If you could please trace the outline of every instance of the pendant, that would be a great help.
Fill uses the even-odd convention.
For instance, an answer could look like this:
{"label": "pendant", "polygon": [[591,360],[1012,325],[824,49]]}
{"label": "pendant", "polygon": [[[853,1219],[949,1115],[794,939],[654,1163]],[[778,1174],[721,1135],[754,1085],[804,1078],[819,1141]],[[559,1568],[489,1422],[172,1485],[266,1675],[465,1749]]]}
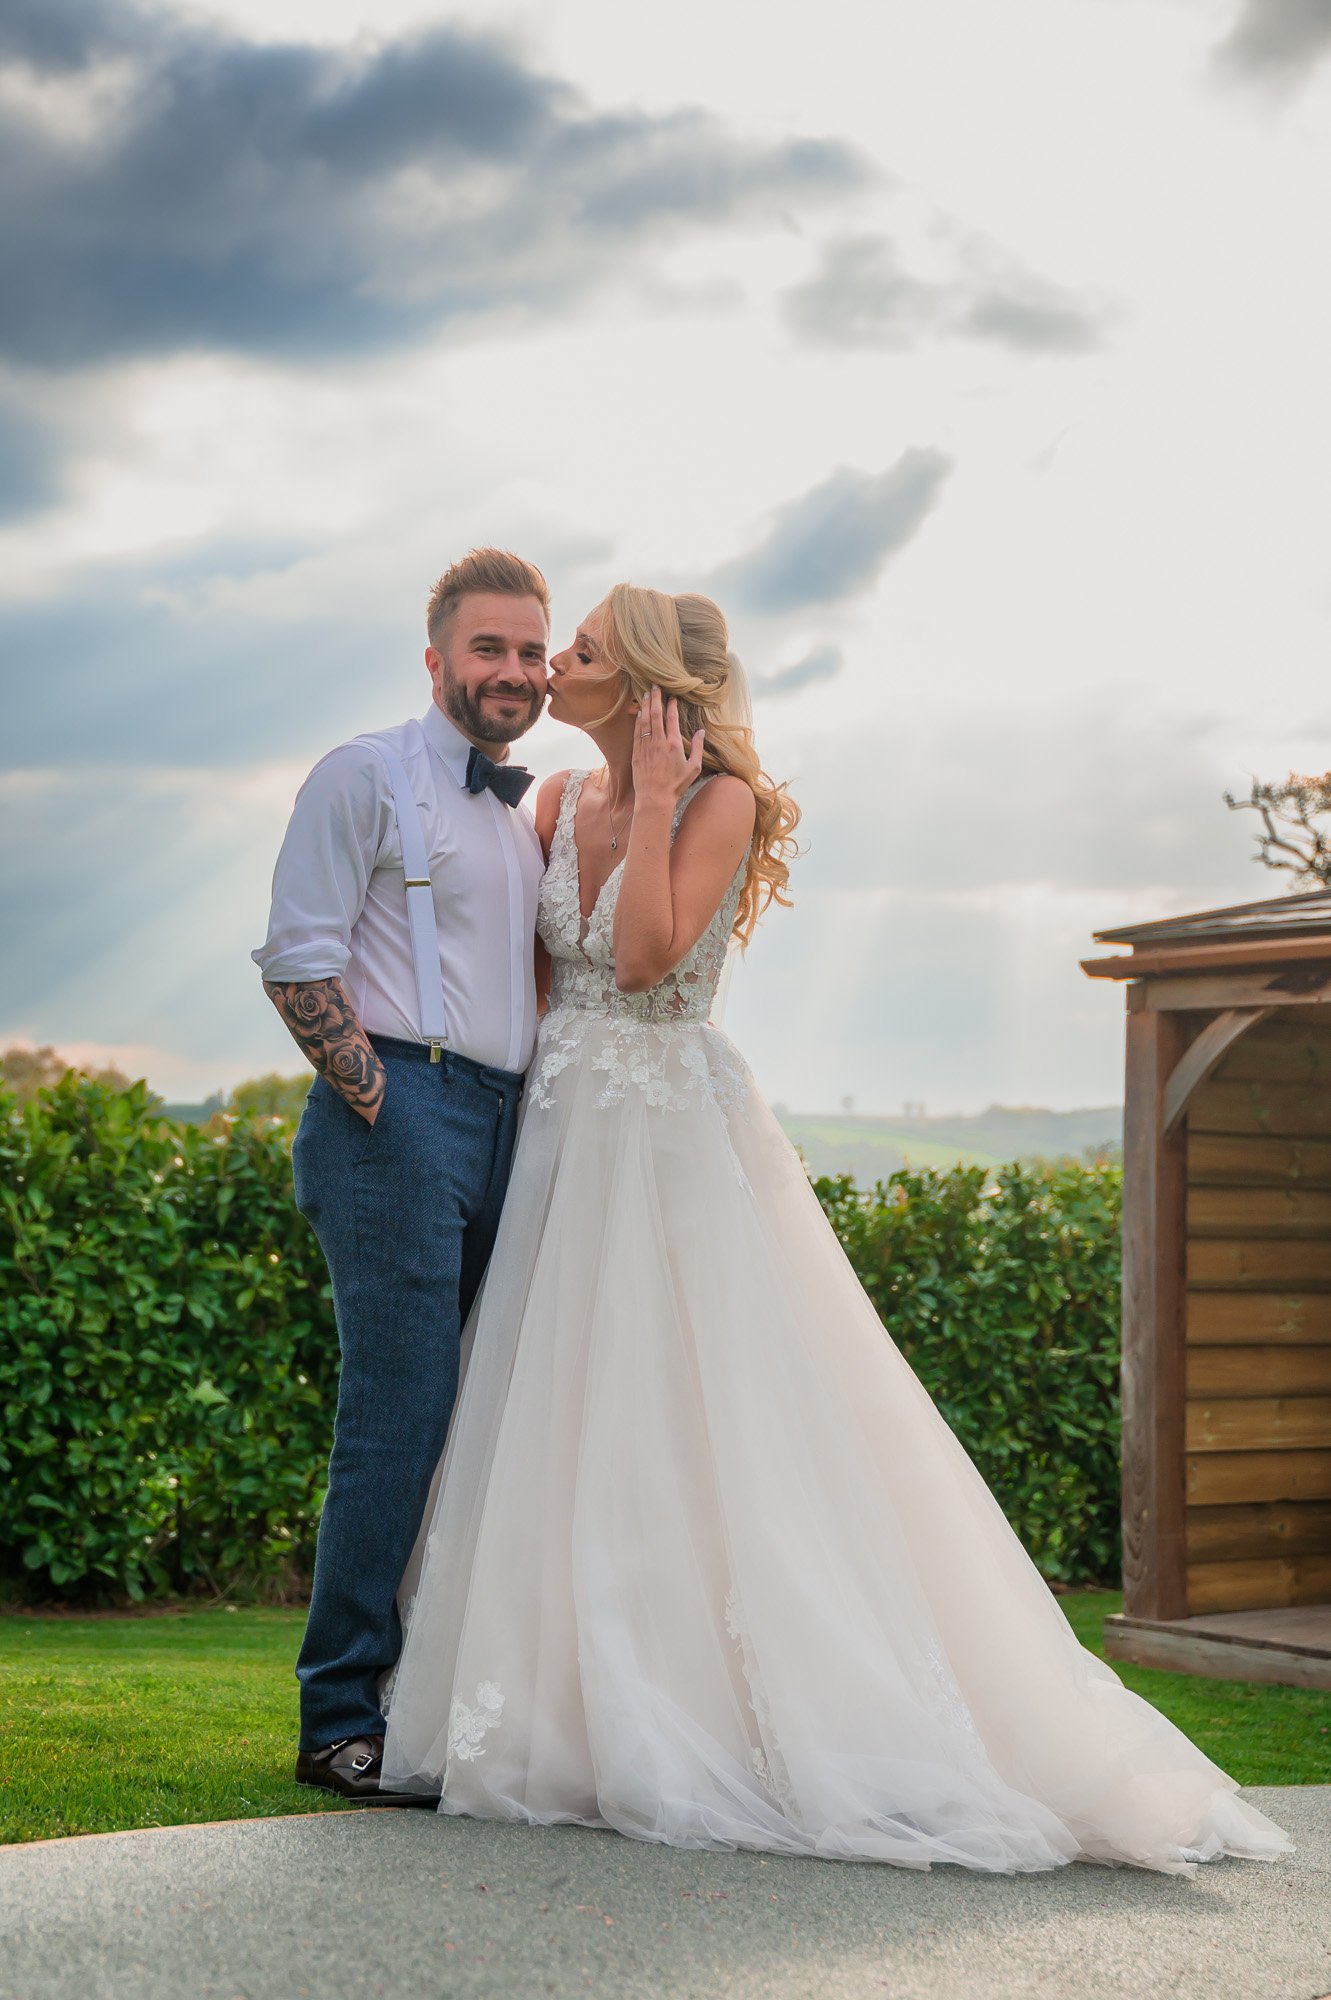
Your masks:
{"label": "pendant", "polygon": [[617,839],[612,835],[610,842],[611,850],[613,851],[617,851]]}

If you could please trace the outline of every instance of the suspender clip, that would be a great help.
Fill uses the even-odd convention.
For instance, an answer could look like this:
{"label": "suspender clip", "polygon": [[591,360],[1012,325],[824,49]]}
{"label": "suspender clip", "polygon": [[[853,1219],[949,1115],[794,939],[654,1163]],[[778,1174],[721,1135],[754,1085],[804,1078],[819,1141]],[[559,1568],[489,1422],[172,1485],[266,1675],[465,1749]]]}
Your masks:
{"label": "suspender clip", "polygon": [[437,1064],[441,1062],[442,1043],[437,1039],[431,1039],[429,1043],[430,1053],[429,1060],[431,1064]]}

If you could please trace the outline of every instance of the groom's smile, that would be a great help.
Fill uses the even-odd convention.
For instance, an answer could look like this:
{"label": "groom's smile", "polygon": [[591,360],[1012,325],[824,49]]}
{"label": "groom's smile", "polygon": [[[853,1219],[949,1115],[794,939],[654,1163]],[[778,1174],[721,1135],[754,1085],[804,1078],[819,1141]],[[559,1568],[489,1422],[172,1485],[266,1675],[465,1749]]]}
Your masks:
{"label": "groom's smile", "polygon": [[520,714],[529,711],[532,703],[532,691],[525,685],[519,688],[498,686],[483,688],[479,698],[482,703],[492,704],[501,711],[515,711]]}
{"label": "groom's smile", "polygon": [[449,617],[442,622],[426,655],[437,705],[476,746],[487,751],[500,750],[533,726],[546,700],[548,625],[544,607],[536,597],[515,597],[488,592],[471,592],[462,597]]}

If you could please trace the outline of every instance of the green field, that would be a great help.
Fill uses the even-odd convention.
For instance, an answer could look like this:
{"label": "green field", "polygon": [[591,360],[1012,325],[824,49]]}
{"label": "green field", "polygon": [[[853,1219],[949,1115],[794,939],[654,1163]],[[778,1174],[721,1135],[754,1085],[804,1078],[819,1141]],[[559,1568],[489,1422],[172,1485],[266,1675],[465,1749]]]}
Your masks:
{"label": "green field", "polygon": [[[292,1668],[305,1615],[299,1610],[209,1608],[140,1616],[0,1616],[0,1792],[4,1840],[14,1842],[69,1834],[323,1810],[355,1810],[292,1782],[297,1706]],[[1331,1694],[1208,1681],[1125,1667],[1122,1678],[1162,1710],[1241,1782],[1255,1785],[1331,1781]],[[1082,1642],[1097,1650],[1104,1616],[1122,1601],[1109,1593],[1075,1593],[1060,1600]]]}
{"label": "green field", "polygon": [[776,1112],[784,1130],[803,1155],[812,1176],[851,1174],[864,1189],[901,1168],[947,1170],[958,1164],[991,1167],[1018,1159],[1080,1159],[1118,1145],[1121,1135],[1121,1111],[1115,1106],[1060,1112],[1040,1108],[992,1105],[982,1113],[884,1117],[793,1112],[781,1106]]}
{"label": "green field", "polygon": [[947,1170],[959,1164],[989,1167],[1000,1163],[997,1156],[969,1144],[938,1140],[874,1125],[867,1121],[854,1121],[781,1114],[782,1128],[803,1156],[810,1175],[850,1173],[864,1189],[904,1167]]}

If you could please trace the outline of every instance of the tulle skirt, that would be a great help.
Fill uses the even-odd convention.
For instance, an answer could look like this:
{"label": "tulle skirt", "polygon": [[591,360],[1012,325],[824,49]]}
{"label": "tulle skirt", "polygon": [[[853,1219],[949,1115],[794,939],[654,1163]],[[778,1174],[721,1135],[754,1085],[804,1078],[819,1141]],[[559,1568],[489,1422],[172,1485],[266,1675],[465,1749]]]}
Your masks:
{"label": "tulle skirt", "polygon": [[543,1025],[498,1243],[472,1320],[462,1393],[404,1592],[407,1637],[388,1697],[385,1784],[441,1793],[440,1812],[603,1827],[662,1843],[1009,1872],[1046,1869],[1081,1857],[1181,1873],[1221,1853],[1267,1859],[1291,1844],[1194,1745],[1080,1645],[979,1475],[878,1320],[812,1193],[801,1164],[726,1038],[704,1025],[658,1026],[568,1011]]}

